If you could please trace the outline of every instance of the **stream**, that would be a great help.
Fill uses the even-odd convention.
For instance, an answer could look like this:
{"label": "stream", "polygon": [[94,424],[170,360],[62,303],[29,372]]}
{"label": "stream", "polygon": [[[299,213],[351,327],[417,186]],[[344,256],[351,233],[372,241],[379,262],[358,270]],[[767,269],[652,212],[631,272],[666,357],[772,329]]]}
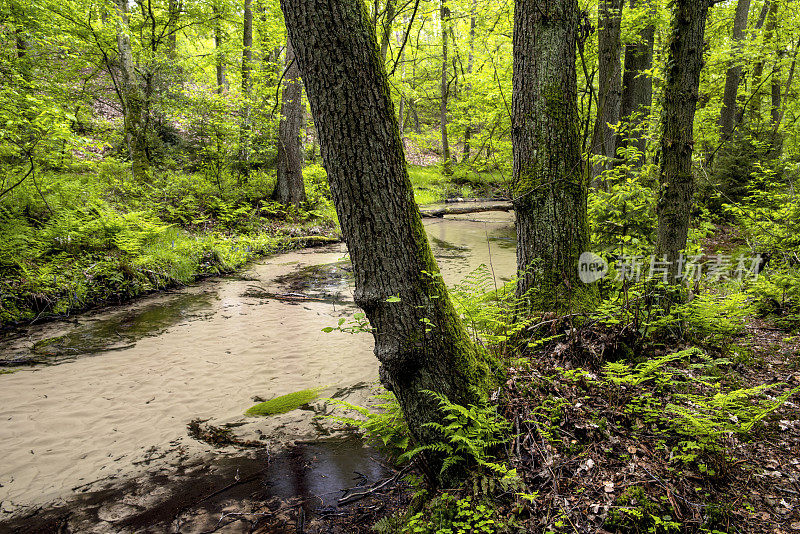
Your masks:
{"label": "stream", "polygon": [[[66,320],[31,327],[0,342],[0,369],[16,370],[0,377],[0,531],[26,531],[24,522],[35,516],[40,526],[64,517],[63,510],[83,510],[69,521],[82,520],[96,532],[138,532],[142,525],[158,523],[162,518],[148,516],[154,508],[166,506],[162,516],[173,516],[190,502],[207,496],[215,477],[221,481],[262,472],[271,496],[314,495],[324,504],[324,495],[351,485],[354,470],[376,480],[388,472],[369,448],[354,440],[337,438],[332,425],[313,418],[327,409],[321,400],[287,413],[263,418],[243,417],[244,411],[257,402],[308,388],[325,387],[320,397],[334,397],[364,405],[377,385],[377,366],[370,334],[323,333],[321,329],[353,315],[352,278],[344,244],[287,253],[262,259],[237,274],[138,299],[131,304],[98,310]],[[515,272],[513,214],[489,212],[424,221],[445,281],[452,285],[485,263],[500,284]],[[237,437],[264,442],[264,450],[243,451],[232,447],[215,448],[188,436],[187,423],[198,419],[233,429]],[[311,453],[318,476],[292,473],[288,458]],[[293,443],[310,442],[301,452]]]}

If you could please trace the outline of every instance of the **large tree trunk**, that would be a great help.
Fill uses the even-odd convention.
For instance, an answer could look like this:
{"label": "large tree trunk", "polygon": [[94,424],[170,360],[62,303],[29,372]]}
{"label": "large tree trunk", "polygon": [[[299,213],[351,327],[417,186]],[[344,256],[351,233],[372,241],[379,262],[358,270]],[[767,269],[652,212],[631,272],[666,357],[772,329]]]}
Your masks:
{"label": "large tree trunk", "polygon": [[579,19],[578,0],[517,0],[515,5],[512,114],[513,176],[513,202],[517,217],[517,233],[518,295],[528,298],[527,306],[564,310],[582,299],[588,286],[582,286],[578,278],[578,257],[588,248],[587,203],[587,181],[582,168],[577,100],[577,83],[575,67],[577,26]]}
{"label": "large tree trunk", "polygon": [[[649,72],[652,66],[655,27],[651,20],[640,32],[638,43],[625,45],[624,70],[622,84],[622,93],[620,115],[622,119],[629,122],[631,130],[628,136],[631,144],[644,154],[646,150],[646,125],[652,102],[652,78]],[[654,7],[654,0],[645,0],[651,17]],[[644,164],[644,155],[637,161],[637,165]],[[630,7],[634,9],[636,0],[630,0]],[[626,142],[618,140],[621,145]]]}
{"label": "large tree trunk", "polygon": [[738,57],[741,51],[741,46],[747,26],[750,0],[738,0],[736,8],[732,33],[733,46],[732,51],[732,58],[726,74],[722,105],[719,123],[720,135],[723,140],[728,138],[733,132],[735,126],[737,94],[741,76],[741,59]]}
{"label": "large tree trunk", "polygon": [[447,114],[449,94],[448,65],[448,55],[449,9],[445,0],[440,0],[440,17],[442,37],[442,48],[440,90],[440,126],[442,149],[443,172],[447,174],[451,173],[451,158],[447,128],[448,124],[448,119]]}
{"label": "large tree trunk", "polygon": [[593,165],[593,178],[597,177],[602,171],[613,167],[613,161],[616,157],[616,132],[609,126],[619,122],[622,90],[621,67],[621,28],[622,0],[600,0],[598,15],[598,55],[599,65],[598,108],[593,134],[592,153],[603,156],[606,161]]}
{"label": "large tree trunk", "polygon": [[[484,358],[469,338],[451,302],[428,243],[410,183],[387,80],[374,33],[361,0],[281,0],[315,120],[331,191],[353,266],[355,281],[354,300],[365,312],[374,331],[375,353],[381,363],[380,380],[397,396],[413,436],[419,443],[430,443],[439,437],[424,427],[425,423],[442,420],[437,405],[423,390],[431,390],[447,396],[452,402],[464,405],[481,401],[488,390],[489,370]],[[430,474],[438,474],[438,465],[428,464]]]}
{"label": "large tree trunk", "polygon": [[117,79],[118,90],[123,111],[123,126],[125,139],[132,165],[132,174],[135,179],[145,179],[150,165],[147,155],[147,133],[146,128],[147,100],[141,88],[133,63],[133,55],[129,34],[128,0],[118,0],[117,8],[120,19],[117,31],[117,40],[119,71]]}
{"label": "large tree trunk", "polygon": [[701,70],[703,65],[704,34],[707,15],[710,4],[707,0],[675,0],[671,25],[671,34],[668,51],[662,120],[660,170],[660,192],[657,204],[658,226],[656,253],[660,259],[665,256],[670,265],[670,278],[673,282],[679,268],[679,256],[686,246],[694,193],[694,179],[692,170],[693,128]]}
{"label": "large tree trunk", "polygon": [[291,39],[287,39],[286,56],[286,71],[284,75],[281,111],[282,115],[279,126],[277,161],[277,173],[276,184],[273,198],[280,203],[298,205],[306,200],[302,172],[303,162],[300,132],[303,119],[302,100],[302,83],[300,77],[300,71]]}
{"label": "large tree trunk", "polygon": [[239,157],[241,170],[245,176],[249,176],[250,144],[250,132],[251,128],[250,121],[251,109],[250,102],[252,83],[251,79],[253,35],[253,16],[251,0],[244,0],[243,31],[243,51],[241,71],[242,93],[243,105],[242,103],[240,130],[239,149]]}

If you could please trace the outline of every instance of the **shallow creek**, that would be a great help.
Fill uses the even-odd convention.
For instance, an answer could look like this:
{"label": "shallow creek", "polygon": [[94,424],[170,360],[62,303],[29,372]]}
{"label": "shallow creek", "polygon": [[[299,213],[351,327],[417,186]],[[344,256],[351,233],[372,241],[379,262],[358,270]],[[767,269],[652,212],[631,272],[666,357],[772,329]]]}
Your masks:
{"label": "shallow creek", "polygon": [[[327,386],[321,397],[333,396],[364,404],[377,381],[377,366],[369,334],[324,333],[320,330],[357,311],[352,302],[352,282],[343,244],[276,255],[255,263],[241,273],[141,299],[129,305],[99,310],[76,318],[33,327],[0,344],[0,358],[28,363],[10,374],[0,374],[0,532],[4,520],[15,520],[35,507],[95,498],[140,478],[206,469],[211,462],[221,474],[230,458],[248,457],[253,469],[264,464],[256,456],[232,448],[216,449],[187,436],[187,423],[198,418],[215,425],[234,425],[238,436],[265,441],[274,456],[295,440],[314,440],[327,430],[312,418],[322,409],[322,401],[282,415],[265,418],[245,418],[242,413],[255,403],[254,396],[266,399],[304,389]],[[481,264],[489,264],[499,283],[515,271],[513,215],[502,213],[481,213],[464,216],[424,221],[446,282],[453,285]],[[135,506],[144,511],[161,485],[154,483]],[[346,457],[345,473],[354,471],[352,450],[330,458]],[[99,511],[108,522],[118,520],[114,507]],[[237,477],[247,465],[234,463]],[[378,465],[366,453],[363,462]]]}

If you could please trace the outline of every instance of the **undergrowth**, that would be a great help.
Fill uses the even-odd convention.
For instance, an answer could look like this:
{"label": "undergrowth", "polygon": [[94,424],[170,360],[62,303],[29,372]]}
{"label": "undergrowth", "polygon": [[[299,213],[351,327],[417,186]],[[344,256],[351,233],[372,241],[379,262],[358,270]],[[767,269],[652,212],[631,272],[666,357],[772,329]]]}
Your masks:
{"label": "undergrowth", "polygon": [[308,170],[309,203],[302,209],[288,208],[268,200],[273,178],[266,174],[253,174],[245,187],[234,187],[232,183],[213,183],[201,175],[192,176],[165,174],[146,184],[131,181],[125,168],[107,162],[99,167],[98,177],[77,174],[53,175],[43,179],[39,189],[25,182],[0,202],[0,325],[64,315],[101,303],[118,303],[142,293],[191,282],[201,276],[229,272],[258,257],[304,245],[302,236],[332,233],[334,221],[332,205],[316,179],[314,167]]}

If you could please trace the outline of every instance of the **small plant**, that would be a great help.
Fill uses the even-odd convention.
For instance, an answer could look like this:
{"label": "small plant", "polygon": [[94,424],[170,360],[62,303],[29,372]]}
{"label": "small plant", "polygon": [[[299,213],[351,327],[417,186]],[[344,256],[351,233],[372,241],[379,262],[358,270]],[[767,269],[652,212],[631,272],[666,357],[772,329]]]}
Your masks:
{"label": "small plant", "polygon": [[337,399],[327,399],[328,403],[356,412],[361,418],[332,415],[322,416],[325,418],[358,428],[364,431],[370,442],[380,445],[394,458],[398,458],[408,450],[411,438],[409,430],[401,409],[394,394],[388,391],[370,397],[378,402],[370,408],[358,406],[348,402]]}
{"label": "small plant", "polygon": [[470,405],[466,407],[450,402],[445,396],[431,391],[424,391],[438,404],[443,416],[443,423],[431,422],[425,423],[424,427],[440,435],[442,440],[436,443],[419,446],[401,455],[401,459],[412,458],[422,453],[429,452],[442,455],[444,461],[440,472],[440,476],[455,468],[469,468],[473,466],[479,466],[499,475],[513,475],[512,470],[502,463],[497,462],[493,453],[495,449],[506,441],[510,427],[510,423],[497,413],[496,408],[485,403],[478,405]]}
{"label": "small plant", "polygon": [[[352,319],[340,318],[336,327],[323,327],[322,332],[329,333],[335,331],[352,334],[374,332],[364,312],[357,312],[352,317]],[[397,297],[389,297],[393,299]]]}
{"label": "small plant", "polygon": [[445,493],[430,502],[425,511],[418,513],[411,517],[402,531],[403,534],[492,534],[503,530],[505,525],[500,520],[496,511],[490,504],[477,501],[472,497],[466,497],[459,499],[449,494]]}

